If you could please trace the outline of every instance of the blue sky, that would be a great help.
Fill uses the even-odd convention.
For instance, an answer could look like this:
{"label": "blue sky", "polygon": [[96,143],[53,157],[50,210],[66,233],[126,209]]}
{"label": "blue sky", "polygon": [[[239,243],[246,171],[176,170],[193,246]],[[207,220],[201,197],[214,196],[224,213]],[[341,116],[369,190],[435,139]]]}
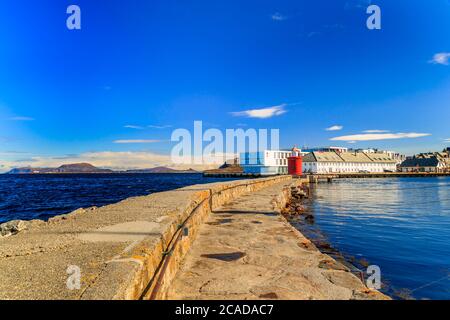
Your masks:
{"label": "blue sky", "polygon": [[[374,147],[397,150],[406,154],[441,149],[450,144],[450,64],[450,4],[449,0],[370,1],[366,0],[264,1],[177,1],[111,0],[33,1],[17,0],[0,3],[0,171],[19,165],[50,165],[78,160],[84,160],[111,167],[139,167],[163,164],[173,144],[167,141],[175,128],[192,129],[194,120],[202,120],[206,128],[280,128],[281,147],[340,145],[350,147]],[[71,31],[66,28],[66,9],[72,3],[81,7],[82,30]],[[366,8],[371,3],[381,6],[382,30],[368,30]],[[265,109],[256,113],[247,111]]]}

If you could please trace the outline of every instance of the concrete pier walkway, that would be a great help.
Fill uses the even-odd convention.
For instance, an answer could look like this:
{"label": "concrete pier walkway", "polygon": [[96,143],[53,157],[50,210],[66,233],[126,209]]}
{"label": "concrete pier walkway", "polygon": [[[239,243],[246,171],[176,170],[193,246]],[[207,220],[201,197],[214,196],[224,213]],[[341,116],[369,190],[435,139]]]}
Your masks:
{"label": "concrete pier walkway", "polygon": [[0,299],[195,299],[361,299],[386,298],[379,293],[367,290],[358,279],[329,257],[321,253],[278,213],[288,200],[291,185],[300,181],[287,176],[223,182],[193,186],[124,200],[118,203],[98,208],[79,209],[69,214],[55,217],[47,221],[12,222],[1,227],[0,242]]}
{"label": "concrete pier walkway", "polygon": [[168,291],[167,299],[389,299],[377,291],[368,290],[357,277],[348,271],[346,267],[326,255],[319,252],[313,244],[289,224],[281,214],[276,200],[287,186],[286,182],[273,185],[252,193],[242,195],[225,205],[213,211],[206,223],[201,226],[198,236]]}
{"label": "concrete pier walkway", "polygon": [[[138,299],[151,289],[155,299],[162,298],[180,263],[196,238],[196,231],[214,209],[244,193],[250,193],[263,187],[284,181],[290,181],[289,176],[247,180],[241,180],[198,185],[129,199],[99,208],[80,209],[68,214],[55,217],[46,222],[40,220],[12,222],[1,228],[13,231],[0,233],[0,299]],[[158,271],[168,252],[172,258],[163,275],[159,276]],[[184,228],[189,229],[189,235],[176,242]],[[149,287],[157,275],[158,281],[158,290]]]}

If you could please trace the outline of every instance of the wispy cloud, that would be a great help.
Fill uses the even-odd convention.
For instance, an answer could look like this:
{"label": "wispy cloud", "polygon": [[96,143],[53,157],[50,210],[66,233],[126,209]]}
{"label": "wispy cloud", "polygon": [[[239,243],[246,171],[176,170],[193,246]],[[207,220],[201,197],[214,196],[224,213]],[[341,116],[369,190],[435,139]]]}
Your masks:
{"label": "wispy cloud", "polygon": [[124,128],[134,129],[138,130],[142,130],[146,128],[159,129],[164,129],[173,127],[170,125],[146,125],[148,126],[133,125],[127,124],[129,125],[125,125]]}
{"label": "wispy cloud", "polygon": [[449,65],[450,53],[450,52],[443,52],[441,53],[436,53],[433,57],[429,62],[430,63],[434,64]]}
{"label": "wispy cloud", "polygon": [[444,139],[444,142],[450,142],[450,138],[446,139]]}
{"label": "wispy cloud", "polygon": [[339,131],[343,129],[343,126],[339,125],[336,125],[329,127],[324,130],[328,131]]}
{"label": "wispy cloud", "polygon": [[268,108],[256,109],[247,110],[243,111],[233,112],[230,113],[234,116],[241,117],[256,118],[263,119],[270,118],[272,117],[281,115],[287,112],[285,109],[286,105],[287,104],[281,104],[281,105],[269,107]]}
{"label": "wispy cloud", "polygon": [[127,128],[140,130],[145,129],[141,126],[135,125],[125,125],[124,128]]}
{"label": "wispy cloud", "polygon": [[366,141],[383,140],[396,139],[417,138],[429,136],[432,134],[426,133],[369,133],[365,134],[359,134],[343,136],[336,137],[329,139],[335,141]]}
{"label": "wispy cloud", "polygon": [[30,154],[29,152],[17,151],[0,151],[0,155],[9,156],[13,155],[11,156],[21,155]]}
{"label": "wispy cloud", "polygon": [[287,19],[287,16],[280,14],[282,13],[277,12],[271,15],[271,19],[277,21],[283,21]]}
{"label": "wispy cloud", "polygon": [[170,128],[173,126],[171,125],[148,125],[148,128],[159,129],[163,129]]}
{"label": "wispy cloud", "polygon": [[31,117],[21,116],[17,116],[9,118],[9,120],[16,121],[34,121],[35,119]]}
{"label": "wispy cloud", "polygon": [[373,130],[366,130],[362,132],[364,133],[387,133],[391,131],[387,130],[380,130],[377,129]]}
{"label": "wispy cloud", "polygon": [[127,140],[117,140],[113,141],[114,143],[119,144],[139,144],[154,143],[161,142],[161,140],[142,139],[141,139],[131,139]]}

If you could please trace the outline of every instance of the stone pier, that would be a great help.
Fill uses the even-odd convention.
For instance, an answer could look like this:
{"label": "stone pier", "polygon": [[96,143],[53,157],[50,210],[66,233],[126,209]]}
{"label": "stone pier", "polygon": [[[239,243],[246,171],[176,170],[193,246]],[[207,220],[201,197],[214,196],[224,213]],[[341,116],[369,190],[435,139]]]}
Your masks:
{"label": "stone pier", "polygon": [[375,291],[367,290],[359,280],[331,258],[321,253],[278,213],[289,199],[290,185],[302,182],[287,176],[274,177],[199,185],[128,199],[105,207],[82,209],[44,221],[17,222],[6,225],[0,239],[0,299],[194,299],[229,299],[246,298],[269,299],[369,299],[386,297]]}
{"label": "stone pier", "polygon": [[[249,193],[282,181],[289,181],[290,177],[285,176],[248,180],[242,180],[199,185],[129,199],[99,208],[80,209],[68,214],[55,217],[46,222],[38,220],[5,224],[0,237],[0,299],[138,299],[151,290],[157,300],[165,292],[176,272],[179,264],[195,239],[198,228],[210,214],[211,210],[245,193]],[[165,258],[170,255],[170,263],[165,265],[165,271],[162,277],[158,273]],[[79,269],[80,281],[75,280]],[[156,292],[151,286],[158,283]],[[187,234],[183,234],[187,228]]]}
{"label": "stone pier", "polygon": [[327,255],[323,254],[307,239],[298,231],[290,225],[280,213],[280,209],[287,203],[290,183],[282,182],[251,193],[242,195],[230,202],[213,211],[208,220],[200,229],[198,238],[193,245],[168,292],[167,299],[246,299],[287,299],[291,300],[332,299],[388,299],[377,291],[368,290],[361,281],[344,266]]}

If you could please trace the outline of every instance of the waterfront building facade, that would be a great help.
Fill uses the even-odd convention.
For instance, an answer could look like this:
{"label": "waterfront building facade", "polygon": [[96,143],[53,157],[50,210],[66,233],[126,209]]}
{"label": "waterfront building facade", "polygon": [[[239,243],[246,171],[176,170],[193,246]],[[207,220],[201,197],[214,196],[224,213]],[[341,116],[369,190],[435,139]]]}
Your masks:
{"label": "waterfront building facade", "polygon": [[288,174],[288,159],[291,155],[293,151],[285,150],[265,150],[258,152],[251,152],[241,153],[239,159],[239,164],[242,168],[244,173],[265,175]]}
{"label": "waterfront building facade", "polygon": [[380,152],[369,153],[359,152],[336,152],[328,151],[322,152],[312,152],[306,155],[303,159],[303,172],[306,173],[320,174],[333,173],[358,173],[362,172],[366,173],[397,172],[397,162],[388,155]]}
{"label": "waterfront building facade", "polygon": [[450,153],[443,151],[445,152],[438,152],[422,153],[415,156],[404,161],[400,166],[402,172],[422,172],[437,173],[450,172]]}
{"label": "waterfront building facade", "polygon": [[355,152],[354,151],[368,154],[381,153],[388,155],[391,159],[395,160],[398,165],[399,165],[404,161],[406,160],[406,156],[394,151],[382,150],[381,150],[374,148],[370,148],[366,149],[363,149],[349,150],[353,152]]}

